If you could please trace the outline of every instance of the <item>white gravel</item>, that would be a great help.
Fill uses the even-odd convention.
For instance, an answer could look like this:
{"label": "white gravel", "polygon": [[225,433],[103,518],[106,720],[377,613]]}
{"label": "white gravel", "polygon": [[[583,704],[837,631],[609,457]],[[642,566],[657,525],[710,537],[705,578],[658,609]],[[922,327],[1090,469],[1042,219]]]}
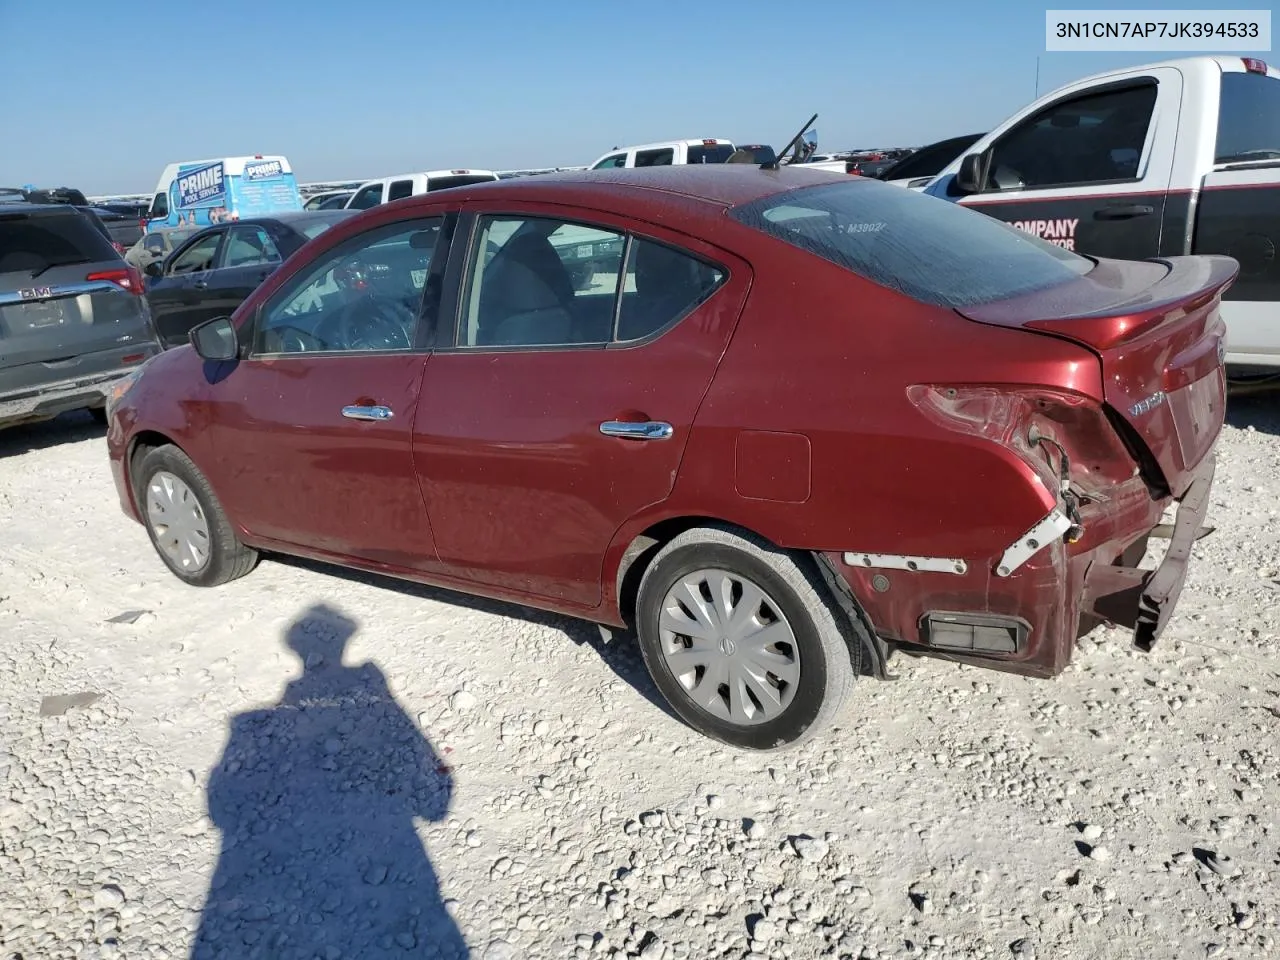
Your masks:
{"label": "white gravel", "polygon": [[1178,617],[1152,655],[1132,651],[1118,631],[1089,636],[1064,677],[1043,682],[923,660],[894,659],[898,682],[860,681],[837,729],[794,753],[769,757],[733,752],[695,735],[664,712],[627,637],[605,643],[594,626],[409,585],[268,559],[247,579],[210,592],[183,587],[155,557],[143,531],[118,512],[99,430],[80,415],[0,434],[0,959],[112,958],[603,957],[679,958],[1276,957],[1280,952],[1280,426],[1280,399],[1233,400],[1210,520],[1218,531],[1200,544]]}

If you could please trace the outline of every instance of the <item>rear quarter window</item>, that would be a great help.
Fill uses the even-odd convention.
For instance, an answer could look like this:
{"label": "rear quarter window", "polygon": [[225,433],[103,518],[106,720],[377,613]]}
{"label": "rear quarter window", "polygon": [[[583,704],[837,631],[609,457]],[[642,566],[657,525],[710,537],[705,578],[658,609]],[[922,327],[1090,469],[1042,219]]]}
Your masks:
{"label": "rear quarter window", "polygon": [[1215,164],[1280,158],[1280,79],[1250,72],[1224,72],[1221,83],[1220,109],[1215,154]]}
{"label": "rear quarter window", "polygon": [[730,215],[739,222],[838,265],[866,279],[927,304],[958,308],[998,301],[1064,284],[1091,271],[1094,261],[1020,231],[994,218],[947,201],[875,181],[852,179],[848,182],[802,188],[733,208]]}

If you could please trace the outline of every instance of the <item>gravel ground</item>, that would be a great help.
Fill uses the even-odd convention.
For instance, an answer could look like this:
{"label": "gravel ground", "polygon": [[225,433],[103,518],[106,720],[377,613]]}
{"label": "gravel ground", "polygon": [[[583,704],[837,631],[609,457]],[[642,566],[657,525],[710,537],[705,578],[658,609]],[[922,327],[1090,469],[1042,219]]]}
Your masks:
{"label": "gravel ground", "polygon": [[265,561],[252,576],[212,592],[186,588],[164,570],[142,531],[118,512],[99,429],[81,415],[0,433],[0,955],[5,959],[109,958],[618,957],[666,958],[1273,957],[1280,955],[1280,550],[1280,398],[1233,399],[1210,520],[1218,532],[1200,543],[1178,616],[1152,655],[1131,651],[1120,632],[1099,630],[1083,641],[1071,668],[1056,681],[1035,681],[928,660],[895,659],[897,682],[860,681],[837,729],[798,751],[770,757],[733,752],[696,736],[664,712],[627,637],[603,638],[594,625],[295,562]]}

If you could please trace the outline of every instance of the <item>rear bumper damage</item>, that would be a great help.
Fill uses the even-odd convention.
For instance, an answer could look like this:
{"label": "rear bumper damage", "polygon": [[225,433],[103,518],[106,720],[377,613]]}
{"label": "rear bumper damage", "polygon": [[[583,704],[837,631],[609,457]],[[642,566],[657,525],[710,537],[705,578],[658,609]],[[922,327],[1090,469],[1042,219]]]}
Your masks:
{"label": "rear bumper damage", "polygon": [[31,420],[48,419],[72,410],[103,405],[112,383],[131,372],[131,368],[123,368],[119,370],[52,383],[6,395],[0,395],[0,424],[10,425]]}
{"label": "rear bumper damage", "polygon": [[1145,652],[1151,651],[1170,620],[1185,581],[1193,544],[1204,535],[1204,524],[1217,462],[1211,453],[1202,463],[1190,485],[1177,502],[1177,510],[1166,555],[1154,570],[1145,570],[1132,566],[1093,562],[1086,573],[1081,612],[1111,624],[1132,629],[1134,646]]}

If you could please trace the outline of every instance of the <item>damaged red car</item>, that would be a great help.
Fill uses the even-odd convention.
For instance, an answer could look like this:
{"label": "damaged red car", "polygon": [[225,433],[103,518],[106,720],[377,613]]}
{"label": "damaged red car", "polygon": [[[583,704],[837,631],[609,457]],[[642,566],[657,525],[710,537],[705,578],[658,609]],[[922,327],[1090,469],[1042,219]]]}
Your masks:
{"label": "damaged red car", "polygon": [[[233,313],[196,327],[191,344],[156,356],[118,387],[110,403],[109,454],[123,510],[144,526],[167,568],[190,585],[214,586],[249,573],[263,552],[299,555],[633,628],[653,679],[677,715],[701,733],[741,748],[768,750],[799,743],[832,721],[857,674],[886,679],[889,656],[900,650],[1048,678],[1068,665],[1076,638],[1100,621],[1123,625],[1149,651],[1172,615],[1205,514],[1225,405],[1221,297],[1239,270],[1234,259],[1201,255],[1127,263],[1080,256],[959,206],[871,180],[747,165],[563,173],[491,183],[386,204],[336,226],[302,248]],[[1171,538],[1156,569],[1138,569],[1153,534]]]}

